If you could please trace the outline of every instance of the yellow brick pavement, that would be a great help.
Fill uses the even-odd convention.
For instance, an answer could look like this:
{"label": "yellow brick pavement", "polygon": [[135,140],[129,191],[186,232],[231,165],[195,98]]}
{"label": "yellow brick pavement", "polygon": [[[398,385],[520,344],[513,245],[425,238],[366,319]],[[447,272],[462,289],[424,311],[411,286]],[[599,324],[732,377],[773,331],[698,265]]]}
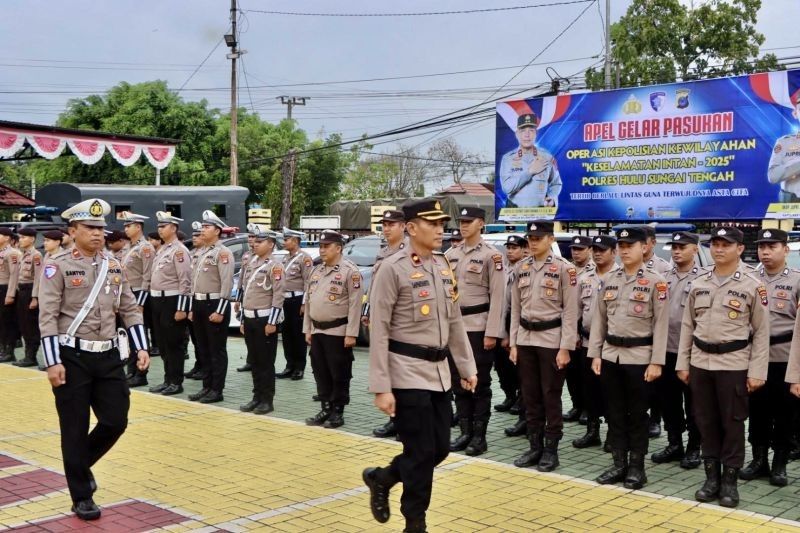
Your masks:
{"label": "yellow brick pavement", "polygon": [[[133,391],[129,430],[108,456],[94,470],[100,488],[95,498],[101,506],[132,499],[151,503],[185,516],[185,521],[167,528],[172,531],[211,530],[316,531],[400,531],[404,525],[399,513],[399,488],[392,492],[393,517],[386,526],[372,521],[360,473],[365,466],[384,464],[400,449],[396,443],[241,413]],[[429,529],[434,532],[505,531],[796,531],[800,524],[673,498],[607,487],[554,474],[546,475],[490,461],[453,455],[437,470],[433,500],[428,519]],[[0,470],[0,478],[40,467],[61,472],[58,426],[51,392],[41,373],[0,365],[3,406],[0,410],[0,452],[28,464]],[[70,503],[64,490],[0,508],[0,528],[14,527],[67,513]]]}

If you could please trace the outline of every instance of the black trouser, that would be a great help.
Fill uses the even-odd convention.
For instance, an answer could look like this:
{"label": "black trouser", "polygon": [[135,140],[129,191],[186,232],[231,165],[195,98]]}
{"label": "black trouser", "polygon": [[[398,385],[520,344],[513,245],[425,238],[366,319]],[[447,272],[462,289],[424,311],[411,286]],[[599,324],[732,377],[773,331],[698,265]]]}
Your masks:
{"label": "black trouser", "polygon": [[[194,349],[195,358],[195,362],[192,369],[193,373],[198,371],[207,372],[207,366],[203,366],[202,359],[203,361],[203,348],[198,347],[197,339],[195,335],[195,327],[194,323],[190,321],[188,324],[188,335]],[[185,349],[188,349],[188,345],[186,340],[184,340]]]}
{"label": "black trouser", "polygon": [[[82,352],[65,346],[60,346],[60,356],[66,372],[66,383],[53,389],[60,424],[61,446],[65,472],[71,497],[74,502],[92,497],[90,468],[109,451],[126,429],[130,393],[125,379],[124,366],[117,349],[99,353]],[[94,412],[98,422],[89,433],[90,409]]]}
{"label": "black trouser", "polygon": [[25,357],[35,361],[40,342],[40,332],[38,322],[38,307],[35,309],[30,309],[30,305],[32,298],[32,292],[33,284],[19,284],[15,302],[17,318],[25,345]]}
{"label": "black trouser", "polygon": [[582,382],[584,390],[583,395],[588,416],[593,419],[598,419],[605,416],[606,408],[605,398],[600,377],[595,374],[591,367],[593,359],[587,357],[587,350],[588,339],[583,339],[584,346],[575,350],[581,352],[582,368]]}
{"label": "black trouser", "polygon": [[529,431],[544,431],[545,435],[560,439],[563,435],[563,421],[561,396],[567,369],[557,369],[556,360],[558,349],[535,346],[527,346],[517,345],[517,364],[519,371],[523,400],[525,404],[526,423]]}
{"label": "black trouser", "polygon": [[491,371],[494,359],[495,349],[485,350],[483,345],[485,332],[467,332],[477,369],[478,384],[474,394],[461,388],[460,375],[451,357],[448,357],[450,367],[452,388],[454,392],[457,417],[462,418],[467,418],[475,421],[488,422],[491,412],[491,399],[492,395],[491,384]]}
{"label": "black trouser", "polygon": [[192,307],[194,331],[196,338],[196,354],[201,363],[203,369],[207,371],[207,375],[203,380],[203,387],[216,392],[222,392],[225,386],[228,362],[227,345],[228,329],[230,318],[230,305],[226,306],[221,323],[213,323],[208,319],[218,308],[219,300],[201,300],[193,299]]}
{"label": "black trouser", "polygon": [[702,443],[702,452],[704,459],[719,459],[724,465],[740,469],[744,464],[745,450],[744,423],[748,415],[747,370],[727,371],[710,371],[692,366],[690,372],[690,387],[693,393],[695,419],[701,435]]}
{"label": "black trouser", "polygon": [[495,368],[499,381],[501,389],[507,397],[513,398],[517,396],[519,391],[519,380],[517,368],[510,360],[508,351],[499,346],[499,340],[498,345],[495,351]]}
{"label": "black trouser", "polygon": [[164,368],[164,382],[168,384],[181,385],[184,379],[184,350],[183,345],[185,334],[186,320],[176,321],[175,316],[177,309],[179,295],[163,297],[150,296],[145,304],[151,306],[154,331],[162,343],[159,348]]}
{"label": "black trouser", "polygon": [[796,408],[796,399],[789,391],[789,384],[784,381],[788,362],[770,362],[768,368],[768,378],[764,386],[750,395],[749,406],[749,442],[754,446],[760,446],[771,447],[776,450],[789,450],[791,446],[792,425]]}
{"label": "black trouser", "polygon": [[305,341],[305,336],[303,332],[303,317],[300,313],[300,309],[302,305],[303,295],[284,299],[284,321],[282,325],[282,343],[284,355],[286,362],[286,368],[295,371],[304,371],[306,366],[307,345]]}
{"label": "black trouser", "polygon": [[[155,339],[156,337],[152,321],[152,297],[148,297],[145,301],[143,308],[143,320],[146,331],[151,331],[149,346],[151,350],[155,345]],[[137,367],[138,360],[137,352],[131,338],[129,341],[130,356],[126,366],[128,375],[137,375],[147,376],[148,370],[142,371]],[[124,327],[120,318],[117,319],[118,327]],[[135,297],[138,298],[141,291],[133,291]]]}
{"label": "black trouser", "polygon": [[260,318],[243,318],[244,336],[248,352],[248,356],[251,361],[254,399],[261,401],[272,401],[275,394],[275,361],[277,349],[277,332],[266,336],[265,328],[268,323],[268,317]]}
{"label": "black trouser", "polygon": [[570,355],[570,362],[566,368],[566,383],[573,407],[579,411],[583,411],[585,407],[583,379],[583,369],[586,352],[580,349],[569,351]]}
{"label": "black trouser", "polygon": [[700,434],[694,419],[693,408],[693,398],[690,388],[678,378],[675,370],[677,358],[677,353],[667,352],[665,363],[663,367],[661,377],[654,382],[656,392],[660,399],[665,426],[668,434],[681,434],[688,429],[690,442],[700,443]]}
{"label": "black trouser", "polygon": [[399,439],[403,445],[403,452],[394,458],[388,467],[379,470],[379,481],[387,486],[391,486],[398,482],[403,482],[403,492],[401,498],[401,512],[405,518],[411,520],[424,518],[431,499],[434,468],[446,458],[449,452],[450,430],[452,411],[448,392],[412,389],[393,389],[396,403],[394,420]]}
{"label": "black trouser", "polygon": [[334,406],[344,406],[348,404],[350,399],[349,395],[350,381],[352,379],[353,349],[344,347],[344,336],[316,333],[312,335],[311,350],[311,362],[317,388],[317,392],[322,402],[328,402]]}
{"label": "black trouser", "polygon": [[16,308],[14,304],[9,305],[5,305],[5,300],[7,293],[8,285],[0,285],[0,347],[8,347],[12,353],[19,335],[18,324],[16,314]]}
{"label": "black trouser", "polygon": [[600,376],[607,402],[607,420],[609,428],[607,439],[612,449],[619,450],[625,452],[629,451],[646,454],[648,449],[648,393],[644,376],[647,365],[620,364],[603,359]]}

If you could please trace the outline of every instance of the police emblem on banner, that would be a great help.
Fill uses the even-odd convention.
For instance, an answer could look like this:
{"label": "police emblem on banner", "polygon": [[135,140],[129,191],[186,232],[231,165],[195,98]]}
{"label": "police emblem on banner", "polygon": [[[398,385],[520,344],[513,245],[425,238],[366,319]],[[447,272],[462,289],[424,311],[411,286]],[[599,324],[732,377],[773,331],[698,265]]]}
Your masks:
{"label": "police emblem on banner", "polygon": [[689,99],[690,89],[676,89],[676,107],[679,109],[684,109],[689,107]]}
{"label": "police emblem on banner", "polygon": [[666,100],[666,93],[663,91],[658,91],[650,93],[649,98],[651,108],[655,111],[660,111],[663,107]]}

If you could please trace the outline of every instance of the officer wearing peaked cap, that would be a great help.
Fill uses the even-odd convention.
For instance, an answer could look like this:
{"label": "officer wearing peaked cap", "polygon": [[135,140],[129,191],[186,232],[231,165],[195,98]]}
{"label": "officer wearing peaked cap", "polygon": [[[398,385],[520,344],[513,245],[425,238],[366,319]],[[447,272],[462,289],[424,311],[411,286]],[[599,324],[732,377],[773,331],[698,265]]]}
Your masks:
{"label": "officer wearing peaked cap", "polygon": [[[259,225],[254,223],[247,224],[247,238],[248,246],[241,257],[241,267],[239,275],[240,283],[237,293],[237,300],[234,306],[234,313],[238,315],[240,312],[240,298],[242,293],[241,280],[245,278],[248,274],[251,264],[255,262],[254,248],[255,242],[255,234],[261,231]],[[237,372],[248,372],[252,370],[252,363],[249,350],[246,361],[242,367],[236,368]]]}
{"label": "officer wearing peaked cap", "polygon": [[18,336],[18,327],[15,310],[15,301],[21,253],[11,246],[12,230],[3,226],[0,230],[0,302],[4,303],[0,307],[0,362],[9,362],[15,360],[14,349]]}
{"label": "officer wearing peaked cap", "polygon": [[210,210],[205,210],[201,226],[201,237],[205,247],[193,266],[193,296],[190,317],[195,328],[197,355],[201,361],[201,365],[208,369],[208,373],[203,382],[203,388],[197,393],[189,396],[190,400],[205,403],[222,402],[228,363],[227,347],[228,325],[230,320],[233,279],[234,273],[234,257],[230,250],[219,242],[223,228],[228,226]]}
{"label": "officer wearing peaked cap", "polygon": [[[199,347],[197,341],[195,334],[195,325],[189,320],[188,328],[195,355],[195,362],[192,368],[183,375],[188,378],[202,381],[208,373],[208,368],[203,366],[201,360],[206,359],[202,354],[206,347]],[[191,238],[192,246],[190,253],[191,263],[192,266],[196,265],[197,259],[206,250],[201,237],[201,222],[197,221],[193,221],[191,225],[192,229],[192,234]]]}
{"label": "officer wearing peaked cap", "polygon": [[762,282],[745,267],[740,258],[744,248],[744,235],[738,228],[716,227],[711,230],[711,252],[715,266],[692,282],[683,316],[676,369],[681,380],[688,384],[693,395],[695,419],[701,434],[706,482],[694,495],[698,501],[707,502],[719,499],[719,504],[725,507],[736,507],[739,501],[737,478],[745,457],[744,421],[748,413],[748,394],[763,386],[768,375],[770,330],[768,293]]}
{"label": "officer wearing peaked cap", "polygon": [[[89,199],[64,211],[61,217],[69,221],[75,247],[52,256],[44,267],[39,290],[39,320],[48,378],[53,387],[60,424],[64,468],[75,514],[84,521],[99,518],[100,510],[91,498],[96,487],[90,468],[109,450],[126,429],[129,406],[129,392],[125,381],[124,362],[120,355],[115,317],[118,312],[137,351],[130,355],[138,358],[140,370],[144,370],[150,364],[141,313],[119,263],[103,251],[103,232],[110,205],[101,199]],[[89,434],[90,409],[94,412],[98,422]]]}
{"label": "officer wearing peaked cap", "polygon": [[[506,277],[502,253],[493,246],[482,239],[481,233],[485,223],[485,210],[478,207],[463,207],[458,216],[459,226],[465,241],[461,246],[449,249],[445,256],[452,266],[459,289],[459,304],[478,370],[478,386],[474,393],[464,390],[456,378],[453,383],[458,421],[461,433],[451,444],[451,451],[465,450],[468,455],[480,455],[487,451],[486,431],[491,413],[491,371],[497,353],[504,357],[506,352],[500,348],[499,342],[505,335],[504,321]],[[451,375],[457,374],[451,367]]]}
{"label": "officer wearing peaked cap", "polygon": [[303,329],[304,299],[313,266],[313,260],[301,247],[301,242],[305,237],[305,233],[283,227],[284,247],[288,253],[283,257],[284,281],[284,298],[283,302],[284,321],[282,327],[282,344],[286,365],[283,371],[277,374],[276,378],[289,378],[296,381],[303,379],[307,361],[307,346]]}
{"label": "officer wearing peaked cap", "polygon": [[167,395],[174,395],[183,392],[184,349],[183,344],[186,335],[187,317],[192,296],[191,279],[192,271],[189,252],[177,236],[179,225],[182,220],[167,212],[159,211],[156,215],[159,235],[164,242],[156,254],[152,266],[152,275],[149,283],[150,297],[146,302],[150,302],[156,337],[159,341],[164,369],[164,378],[161,384],[151,388],[151,392]]}
{"label": "officer wearing peaked cap", "polygon": [[642,225],[641,227],[646,233],[647,237],[644,258],[646,268],[654,270],[663,276],[672,269],[672,265],[667,261],[654,254],[657,245],[656,232],[655,228],[650,225]]}
{"label": "officer wearing peaked cap", "polygon": [[454,282],[450,266],[441,253],[436,252],[441,243],[444,222],[450,219],[435,199],[429,198],[408,203],[402,207],[410,239],[409,245],[384,260],[375,280],[371,315],[370,340],[369,391],[375,394],[375,404],[383,413],[394,417],[403,450],[387,467],[365,469],[363,477],[371,492],[370,505],[374,518],[381,523],[389,520],[389,491],[396,484],[402,481],[401,511],[406,521],[406,531],[417,533],[426,531],[426,514],[431,498],[434,468],[448,456],[452,412],[448,393],[452,382],[447,358],[449,353],[463,387],[468,390],[476,388],[477,372],[458,306],[459,288]]}
{"label": "officer wearing peaked cap", "polygon": [[[779,137],[775,144],[769,161],[767,175],[770,184],[780,184],[781,188],[778,202],[800,202],[800,181],[796,179],[800,176],[800,134],[795,132]],[[789,95],[792,106],[792,116],[800,122],[800,88]]]}
{"label": "officer wearing peaked cap", "polygon": [[42,266],[42,255],[34,246],[37,233],[35,229],[28,227],[24,227],[19,230],[20,238],[20,254],[21,254],[15,303],[16,307],[16,316],[25,344],[25,354],[23,359],[14,363],[15,366],[28,367],[37,366],[36,356],[39,348],[40,338],[38,323],[38,301],[33,299],[33,292],[34,280],[40,275]]}
{"label": "officer wearing peaked cap", "polygon": [[239,330],[244,334],[249,360],[252,366],[253,390],[253,397],[251,401],[241,406],[240,411],[258,414],[268,414],[274,410],[273,401],[275,393],[275,360],[277,349],[277,328],[282,319],[282,310],[284,299],[284,269],[280,262],[272,260],[271,255],[276,245],[278,234],[257,225],[251,229],[254,239],[253,257],[246,276],[241,279],[241,289],[238,296],[242,307],[242,323]]}

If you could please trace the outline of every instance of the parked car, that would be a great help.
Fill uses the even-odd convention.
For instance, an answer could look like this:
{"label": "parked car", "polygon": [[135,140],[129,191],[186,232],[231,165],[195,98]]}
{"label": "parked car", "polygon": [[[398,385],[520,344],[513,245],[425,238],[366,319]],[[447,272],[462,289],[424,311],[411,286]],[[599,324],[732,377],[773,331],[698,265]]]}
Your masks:
{"label": "parked car", "polygon": [[[372,270],[376,261],[377,255],[384,241],[378,235],[369,235],[371,236],[360,237],[346,243],[343,248],[343,257],[355,263],[358,267],[363,279],[362,285],[364,289],[365,295],[362,303],[366,301],[366,294],[368,293],[372,275]],[[358,343],[365,346],[369,344],[369,335],[368,328],[361,325],[359,329]]]}
{"label": "parked car", "polygon": [[[572,239],[577,234],[571,233],[564,233],[560,232],[555,234],[555,241],[552,246],[553,255],[561,256],[571,261],[571,251],[569,247]],[[487,233],[482,236],[484,240],[497,248],[505,255],[505,245],[509,236],[516,235],[520,235],[525,236],[525,231],[520,232],[500,233]]]}

